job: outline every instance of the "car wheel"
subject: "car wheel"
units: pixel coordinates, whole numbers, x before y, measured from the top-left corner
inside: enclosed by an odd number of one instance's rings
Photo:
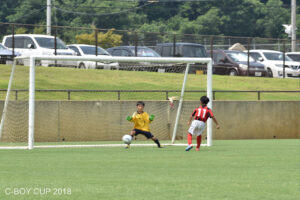
[[[86,69],[85,64],[84,63],[80,63],[78,67],[80,69]]]
[[[267,76],[269,77],[273,77],[273,74],[271,69],[269,67],[267,70]]]
[[[232,68],[229,72],[229,75],[232,76],[237,76],[237,71],[233,69]]]

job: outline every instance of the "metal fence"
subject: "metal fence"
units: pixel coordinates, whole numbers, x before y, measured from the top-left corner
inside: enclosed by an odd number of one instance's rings
[[[291,47],[291,39],[246,37],[228,36],[208,35],[186,34],[164,33],[137,31],[124,30],[106,29],[81,27],[59,26],[52,26],[52,35],[60,38],[68,44],[77,42],[76,35],[85,34],[94,34],[95,38],[95,46],[101,45],[101,41],[97,40],[99,34],[113,30],[113,33],[122,36],[122,40],[120,45],[142,46],[155,47],[159,43],[174,43],[185,42],[196,43],[204,45],[207,50],[214,49],[227,49],[237,42],[251,49],[266,49],[282,51],[290,51]],[[12,23],[0,22],[0,40],[2,41],[4,35],[13,35],[19,33],[23,33],[34,34],[32,33],[46,34],[46,25],[26,24]],[[297,49],[300,49],[300,41],[297,41]]]
[[[36,92],[47,93],[66,93],[65,98],[60,100],[72,100],[72,98],[71,94],[78,93],[114,93],[115,98],[110,100],[123,100],[122,98],[122,94],[129,93],[160,93],[164,94],[165,98],[165,100],[169,100],[170,93],[176,93],[180,94],[181,90],[57,90],[37,89],[39,90],[35,90]],[[256,94],[257,98],[257,100],[262,100],[261,98],[261,94],[266,93],[270,94],[271,93],[283,93],[296,94],[300,94],[300,90],[275,90],[277,91],[271,90],[214,90],[212,91],[213,95],[213,100],[222,100],[222,98],[218,98],[216,97],[218,93],[251,93]],[[28,95],[29,90],[25,89],[13,89],[12,91],[14,94],[14,100],[19,100],[19,94],[22,93],[27,93]],[[206,93],[206,90],[186,90],[185,93]],[[1,94],[2,93],[6,93],[8,91],[5,89],[0,89]],[[125,101],[128,98],[124,98]],[[300,95],[299,98],[300,100]]]
[[[291,49],[291,39],[267,38],[259,38],[241,37],[225,36],[207,35],[185,34],[161,33],[137,31],[104,29],[96,28],[75,27],[65,26],[52,26],[52,36],[61,38],[66,44],[78,43],[78,39],[77,36],[84,34],[92,35],[93,43],[95,46],[95,55],[99,54],[98,53],[97,45],[106,49],[107,48],[120,45],[127,45],[135,47],[135,55],[137,55],[137,46],[146,46],[155,49],[156,46],[161,43],[171,43],[173,47],[174,47],[179,43],[186,42],[191,43],[202,44],[213,59],[213,50],[220,49],[226,50],[234,44],[239,43],[245,47],[245,52],[248,52],[248,70],[249,68],[249,50],[256,49],[264,49],[280,51],[284,53],[283,66],[283,70],[285,70],[285,52],[289,52]],[[0,41],[2,41],[4,35],[12,35],[12,50],[15,55],[15,44],[14,35],[17,33],[24,32],[30,34],[35,33],[46,34],[46,25],[22,24],[0,22]],[[111,42],[99,41],[98,37],[99,35],[108,33],[109,31],[113,31],[113,33],[122,37],[118,45]],[[53,46],[55,55],[57,55],[57,44],[55,39]],[[172,56],[179,56],[174,48],[173,48]],[[300,42],[297,40],[297,48],[300,49]],[[282,76],[286,76],[284,72]]]

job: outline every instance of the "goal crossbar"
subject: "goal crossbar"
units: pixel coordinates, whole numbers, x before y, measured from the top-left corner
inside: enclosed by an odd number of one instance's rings
[[[58,60],[79,61],[96,61],[94,62],[101,61],[105,61],[126,62],[143,62],[162,63],[207,63],[211,62],[211,58],[205,58],[185,57],[130,57],[110,56],[102,56],[104,55],[94,56],[85,57],[77,56],[64,56],[60,55],[54,56],[45,56],[34,55],[30,56],[22,56],[14,58],[16,59],[29,59],[31,58],[35,60]]]
[[[28,149],[34,149],[34,137],[35,97],[35,61],[50,60],[59,61],[90,61],[101,62],[105,61],[122,62],[139,62],[162,63],[178,63],[187,64],[179,102],[179,106],[177,111],[176,120],[174,127],[172,138],[172,144],[174,144],[177,131],[177,127],[179,122],[180,113],[184,94],[185,86],[190,64],[199,63],[203,63],[207,64],[207,94],[208,98],[212,99],[212,62],[211,58],[200,58],[178,57],[125,57],[97,56],[86,57],[70,56],[61,56],[63,55],[55,56],[46,56],[34,55],[30,56],[24,56],[16,57],[15,60],[24,59],[30,59],[30,66],[29,89],[29,106],[28,141]],[[212,122],[210,118],[207,122],[207,146],[212,146]],[[212,109],[212,101],[210,101],[208,105]],[[12,64],[15,65],[15,62]]]

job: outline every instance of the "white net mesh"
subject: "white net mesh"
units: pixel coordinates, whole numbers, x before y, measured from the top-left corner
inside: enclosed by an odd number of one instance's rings
[[[159,64],[148,62],[142,62],[125,63],[119,62],[119,68],[104,67],[104,69],[81,69],[36,67],[35,118],[34,137],[35,145],[44,144],[77,144],[120,143],[121,137],[131,131],[133,127],[133,123],[127,121],[126,117],[136,111],[136,101],[145,101],[145,110],[149,115],[154,114],[155,118],[150,127],[153,134],[161,140],[171,141],[183,80],[186,67],[186,63],[167,63]],[[4,146],[8,144],[23,144],[28,142],[28,97],[29,67],[17,66],[14,78],[2,136],[0,146]],[[194,108],[198,106],[200,96],[206,94],[206,63],[191,65],[187,80],[182,112],[178,127],[177,140],[185,139],[188,118]],[[136,141],[146,141],[145,136],[137,136]],[[173,97],[174,106],[170,106],[169,97]],[[0,109],[3,110],[4,101],[1,100]],[[25,91],[19,91],[16,99],[16,92],[19,88]]]
[[[23,145],[27,143],[28,139],[28,93],[27,91],[29,86],[29,82],[28,69],[23,67],[17,66],[14,73],[13,80],[11,86],[11,90],[10,95],[7,102],[7,106],[3,129],[0,141],[0,146],[7,145]],[[3,73],[0,74],[2,80],[5,80],[6,84],[6,89],[9,82],[10,74],[11,76],[12,66],[1,66]],[[4,107],[4,100],[6,95],[6,91],[2,91],[0,105],[1,115]]]

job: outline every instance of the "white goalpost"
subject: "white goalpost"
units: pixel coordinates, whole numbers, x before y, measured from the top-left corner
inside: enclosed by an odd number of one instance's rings
[[[185,65],[184,76],[180,93],[176,115],[171,138],[171,142],[165,145],[184,145],[182,144],[175,144],[178,128],[180,125],[180,118],[182,111],[186,86],[190,65],[197,63],[206,64],[207,70],[206,94],[210,100],[208,107],[212,108],[212,62],[211,58],[202,58],[170,57],[119,57],[97,56],[93,57],[65,56],[41,56],[35,55],[28,57],[16,57],[15,60],[22,59],[30,59],[29,80],[28,114],[28,146],[0,146],[0,149],[27,149],[40,148],[63,147],[92,147],[121,146],[117,144],[106,145],[108,144],[101,144],[97,145],[93,144],[89,145],[88,144],[78,145],[41,145],[35,146],[35,133],[36,97],[35,99],[36,91],[36,61],[48,60],[55,61],[81,61],[104,62],[114,62],[139,63],[173,64],[178,63]],[[11,88],[16,62],[14,62],[13,65],[3,109],[2,117],[0,127],[0,141],[1,141],[5,124],[5,120]],[[207,125],[207,142],[206,146],[212,146],[212,120],[208,118]],[[138,146],[142,144],[135,144]],[[146,146],[151,144],[145,144]]]

